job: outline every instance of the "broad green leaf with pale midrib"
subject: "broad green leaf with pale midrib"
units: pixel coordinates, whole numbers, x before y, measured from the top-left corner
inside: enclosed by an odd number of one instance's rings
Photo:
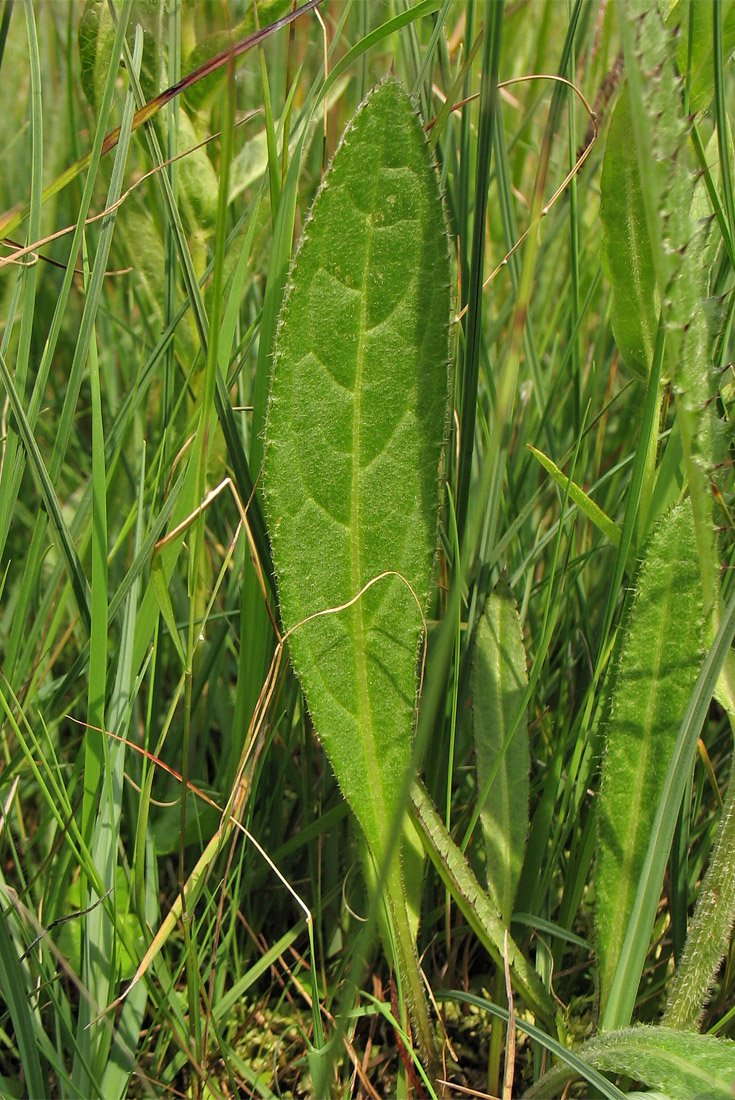
[[[421,608],[427,605],[436,540],[439,465],[446,422],[450,260],[438,182],[419,120],[399,82],[388,79],[367,97],[343,138],[313,208],[294,263],[277,334],[265,445],[264,482],[283,624],[291,633],[288,644],[315,725],[340,783],[380,863],[395,814],[400,812],[411,755],[416,688],[416,660],[422,628]],[[349,608],[302,624],[308,617],[346,603],[375,581]],[[378,579],[388,570],[401,574]]]
[[[479,789],[482,797],[493,772],[495,777],[484,801],[480,818],[484,837],[488,891],[506,923],[510,925],[514,900],[524,856],[528,826],[529,780],[530,763],[526,715],[519,712],[527,684],[526,659],[520,620],[511,587],[504,574],[489,598],[483,615],[478,625],[472,671],[473,725]]]
[[[687,501],[667,514],[651,537],[640,573],[614,676],[597,813],[599,830],[596,877],[596,921],[601,1008],[604,1012],[623,945],[662,787],[678,731],[701,665],[702,645],[702,598],[691,504]],[[660,883],[651,883],[651,888],[660,891]]]

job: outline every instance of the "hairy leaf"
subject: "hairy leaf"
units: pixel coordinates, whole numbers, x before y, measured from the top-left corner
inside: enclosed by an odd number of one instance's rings
[[[420,1047],[433,1074],[440,1070],[419,970],[397,850],[411,769],[418,654],[436,544],[439,467],[447,413],[450,261],[438,180],[420,122],[399,82],[390,79],[369,94],[344,134],[305,228],[282,307],[276,340],[265,442],[264,483],[281,611],[291,652],[317,732],[382,872],[393,929],[397,966],[405,986]]]
[[[369,95],[345,134],[316,201],[295,260],[277,334],[267,426],[264,479],[283,624],[290,635],[291,654],[315,724],[342,787],[379,859],[410,768],[416,685],[416,662],[435,549],[439,462],[445,426],[448,385],[449,256],[438,183],[419,121],[399,83],[390,79]],[[349,608],[305,622],[309,617],[353,601]]]
[[[730,1040],[654,1026],[643,1026],[611,1032],[586,1044],[576,1053],[583,1061],[599,1070],[628,1076],[679,1100],[731,1100],[735,1081],[735,1043]],[[562,1095],[564,1082],[572,1076],[567,1066],[548,1074],[525,1094],[534,1100]],[[654,1096],[650,1091],[645,1097]]]
[[[613,291],[612,324],[616,342],[626,366],[639,377],[646,378],[650,370],[657,329],[660,305],[638,161],[631,153],[631,112],[630,93],[626,84],[621,94],[611,120],[601,182],[601,202],[600,215],[604,231],[602,250],[602,264]]]
[[[598,808],[598,856],[596,878],[596,922],[602,1015],[618,962],[671,752],[701,664],[702,642],[702,614],[701,591],[691,508],[688,502],[670,511],[651,537],[638,581],[614,678]]]
[[[520,622],[514,596],[507,579],[503,575],[488,601],[477,630],[472,671],[474,734],[479,792],[483,802],[480,817],[485,846],[488,891],[506,924],[510,924],[514,898],[523,861],[528,826],[529,779],[530,761],[525,710],[519,714],[527,683],[526,659]]]

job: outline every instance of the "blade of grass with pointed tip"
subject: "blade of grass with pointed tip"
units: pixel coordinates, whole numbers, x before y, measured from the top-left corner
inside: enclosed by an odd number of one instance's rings
[[[47,513],[55,531],[61,553],[65,560],[81,620],[88,633],[90,624],[89,586],[53,488],[53,484],[45,465],[4,358],[0,353],[0,379],[5,390],[16,421],[16,425]]]
[[[409,956],[413,951],[399,871],[389,858],[410,767],[416,692],[416,659],[429,592],[437,529],[438,469],[446,423],[450,268],[447,236],[437,178],[419,119],[397,80],[387,80],[368,96],[345,133],[310,216],[293,267],[277,335],[267,423],[264,478],[282,618],[290,637],[291,654],[319,735],[386,880],[398,948],[413,1010],[420,1014],[423,995],[416,965],[412,979]],[[420,1025],[422,1046],[434,1042]]]
[[[534,446],[528,444],[529,449],[537,460],[563,490],[569,494],[569,498],[576,504],[587,518],[617,547],[620,541],[620,531],[616,525],[584,491],[581,487],[567,477],[554,462]]]
[[[95,811],[101,788],[109,796],[113,782],[110,767],[110,756],[104,741],[107,676],[107,649],[109,625],[107,487],[100,373],[95,330],[95,317],[116,220],[113,215],[105,219],[90,280],[85,249],[84,262],[88,294],[87,305],[92,312],[88,322],[89,330],[85,341],[89,364],[92,420],[92,586],[87,718],[88,724],[84,739],[84,769],[82,813],[82,834],[89,843],[94,865],[105,882],[105,892],[114,887],[116,842],[111,839],[104,798],[99,815]],[[104,1003],[116,969],[116,934],[112,923],[104,907],[95,907],[83,924],[84,975],[93,1003]],[[81,1092],[96,1091],[109,1055],[112,1033],[106,1029],[88,1030],[90,1005],[83,1001],[76,1024],[80,1056],[74,1060],[73,1077]],[[132,90],[129,86],[124,107],[120,136],[107,197],[108,205],[113,206],[120,194],[130,140],[134,106]],[[143,31],[137,26],[131,72],[139,73],[143,47]],[[117,776],[117,800],[121,798],[122,778]],[[94,905],[99,895],[93,888],[89,900]]]
[[[29,1006],[24,969],[19,960],[17,951],[7,927],[8,909],[0,907],[0,978],[2,982],[2,996],[9,1014],[12,1027],[11,1032],[17,1044],[29,1097],[41,1098],[46,1095],[47,1087],[40,1061],[39,1044]]]

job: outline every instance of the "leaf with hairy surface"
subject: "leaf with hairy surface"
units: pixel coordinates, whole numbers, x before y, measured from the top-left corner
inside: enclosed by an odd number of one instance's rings
[[[439,467],[447,419],[450,256],[438,180],[421,124],[401,84],[390,78],[368,95],[347,129],[314,204],[293,265],[277,332],[265,441],[264,486],[283,623],[312,718],[343,791],[361,825],[385,879],[402,975],[414,1010],[423,998],[417,964],[412,987],[412,945],[399,861],[391,856],[401,827],[411,770],[418,653],[436,546]]]

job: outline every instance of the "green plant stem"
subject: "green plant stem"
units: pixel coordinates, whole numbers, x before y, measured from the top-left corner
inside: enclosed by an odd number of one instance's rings
[[[549,1025],[554,1020],[561,1027],[554,1001],[543,985],[538,975],[509,936],[506,943],[506,927],[477,881],[463,854],[448,833],[423,784],[417,781],[412,785],[411,794],[413,815],[428,854],[444,883],[450,890],[458,907],[482,943],[497,963],[502,967],[504,951],[516,987],[537,1016]]]
[[[396,962],[410,1009],[409,1013],[421,1054],[430,1075],[435,1082],[442,1076],[441,1065],[431,1023],[413,936],[406,908],[405,893],[399,858],[391,854],[386,883],[391,920],[396,949]],[[445,1090],[441,1087],[438,1095],[446,1096]]]

